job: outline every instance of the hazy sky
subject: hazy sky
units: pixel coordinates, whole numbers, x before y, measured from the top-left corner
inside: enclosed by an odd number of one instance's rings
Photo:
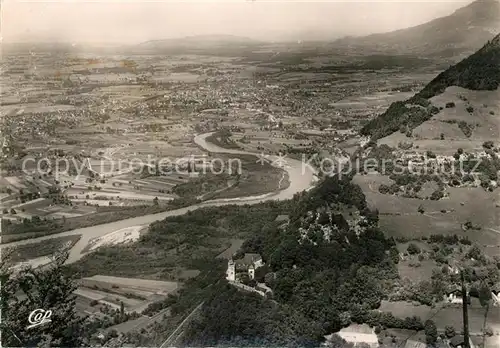
[[[345,1],[332,0],[301,2],[290,0],[268,1],[264,0],[188,1],[129,1],[125,0],[117,1],[31,0],[2,0],[1,34],[3,42],[34,41],[54,41],[71,42],[134,43],[150,40],[202,34],[229,34],[261,39],[305,39],[317,34],[319,38],[333,38],[345,35],[361,35],[377,32],[382,32],[417,25],[438,17],[450,14],[455,10],[468,4],[473,0],[404,1],[385,0]]]

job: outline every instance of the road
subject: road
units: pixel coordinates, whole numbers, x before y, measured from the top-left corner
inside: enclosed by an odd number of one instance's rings
[[[313,187],[316,179],[315,170],[310,166],[298,160],[285,158],[286,164],[284,165],[278,156],[270,156],[265,159],[270,162],[277,161],[275,166],[284,168],[288,173],[290,184],[286,189],[258,196],[250,196],[239,198],[210,200],[187,207],[159,213],[146,215],[103,224],[90,227],[82,228],[37,238],[2,244],[1,247],[13,247],[26,244],[38,242],[53,238],[72,235],[82,235],[81,239],[76,243],[70,251],[69,257],[66,263],[72,263],[77,261],[87,254],[82,252],[91,239],[103,236],[118,230],[135,226],[146,226],[156,221],[165,219],[166,217],[183,215],[189,212],[205,207],[221,206],[232,204],[236,205],[255,204],[271,200],[282,200],[291,199],[296,193],[308,190]],[[244,151],[222,148],[206,141],[206,138],[214,133],[206,133],[195,137],[194,140],[197,145],[212,153],[221,153],[239,155],[253,155],[257,157],[258,154]]]

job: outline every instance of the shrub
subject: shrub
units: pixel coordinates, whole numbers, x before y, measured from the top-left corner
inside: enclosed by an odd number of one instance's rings
[[[407,249],[407,250],[410,255],[419,254],[421,251],[419,247],[415,244],[414,243],[410,243]]]
[[[469,106],[466,108],[467,112],[468,112],[472,114],[474,110],[475,109],[471,106]]]
[[[433,200],[438,200],[444,197],[444,193],[440,190],[439,189],[435,191],[431,194],[431,195],[430,199]]]
[[[428,320],[425,322],[424,329],[427,344],[432,345],[436,343],[438,335],[437,328],[435,324],[432,320]]]
[[[482,146],[486,149],[491,149],[495,146],[494,145],[493,141],[488,141],[484,142]]]
[[[455,336],[456,334],[456,332],[453,326],[446,326],[445,329],[445,335],[447,338],[451,338]]]
[[[458,126],[466,136],[469,137],[472,135],[472,128],[468,123],[464,121],[460,121],[458,124]]]
[[[453,108],[455,107],[455,103],[453,102],[450,102],[446,103],[445,107],[448,108]]]
[[[491,327],[486,327],[484,330],[485,335],[489,337],[493,336],[494,332],[493,334],[493,331]]]

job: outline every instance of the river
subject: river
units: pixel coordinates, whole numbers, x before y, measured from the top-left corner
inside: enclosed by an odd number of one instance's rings
[[[218,199],[206,201],[201,203],[182,208],[164,212],[136,217],[89,227],[76,229],[47,236],[3,244],[2,247],[13,247],[20,245],[38,242],[53,238],[78,234],[82,236],[80,240],[74,245],[70,251],[69,257],[66,263],[72,263],[77,261],[88,253],[82,253],[82,251],[91,239],[105,235],[121,229],[136,226],[146,226],[155,221],[162,220],[170,216],[176,216],[183,215],[191,211],[204,207],[222,206],[231,204],[236,205],[255,204],[271,200],[283,200],[290,199],[297,193],[311,188],[315,184],[316,178],[314,169],[301,161],[285,157],[281,160],[276,156],[270,156],[265,158],[271,162],[275,161],[274,165],[283,167],[288,173],[290,184],[286,189],[280,191],[262,195],[228,199]],[[239,155],[255,155],[258,161],[259,155],[254,153],[238,150],[223,148],[208,142],[206,138],[214,133],[208,133],[199,135],[194,138],[195,143],[207,151],[213,153],[221,153]],[[38,264],[40,258],[27,261],[29,263]]]

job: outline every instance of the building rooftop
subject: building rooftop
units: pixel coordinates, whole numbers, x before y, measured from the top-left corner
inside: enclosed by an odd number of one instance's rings
[[[251,253],[246,253],[243,258],[233,261],[236,263],[234,264],[241,265],[249,266],[251,265],[255,262],[256,262],[263,259],[262,258],[260,255],[261,254]]]
[[[451,347],[456,347],[464,344],[464,336],[459,335],[455,335],[457,336],[452,337],[449,341]]]
[[[423,342],[412,340],[407,340],[405,344],[404,348],[426,348],[427,346],[427,344]]]
[[[369,334],[373,334],[373,330],[369,325],[365,324],[352,324],[347,327],[341,329],[339,332],[345,333],[349,332],[350,333]]]

